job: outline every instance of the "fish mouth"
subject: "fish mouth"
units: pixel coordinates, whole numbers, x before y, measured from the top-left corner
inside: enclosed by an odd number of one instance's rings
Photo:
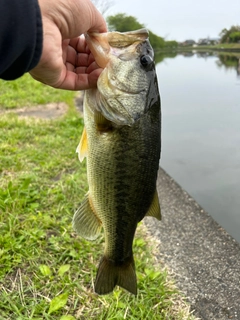
[[[97,64],[103,69],[98,79],[95,95],[96,100],[95,109],[101,113],[104,117],[115,125],[120,126],[125,125],[130,126],[134,124],[146,110],[146,98],[149,88],[148,78],[145,71],[141,66],[139,59],[146,49],[148,42],[148,31],[145,29],[138,30],[124,33],[115,32],[103,33],[89,33],[85,35],[87,44],[94,57]],[[132,77],[135,70],[142,70],[142,72],[136,71],[134,79]],[[127,80],[131,78],[131,81]]]
[[[136,48],[138,44],[148,39],[149,34],[146,28],[137,30],[123,33],[118,32],[96,33],[86,33],[85,37],[87,44],[95,59],[98,65],[102,68],[106,67],[110,59],[111,55],[119,57],[123,54],[123,49],[125,49],[129,56],[136,52]]]

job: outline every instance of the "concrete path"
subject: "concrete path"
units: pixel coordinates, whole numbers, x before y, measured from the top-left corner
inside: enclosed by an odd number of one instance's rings
[[[173,271],[176,276],[176,282],[181,291],[185,294],[196,316],[203,320],[217,320],[236,319],[240,320],[240,245],[222,228],[169,176],[160,168],[158,180],[158,191],[161,205],[162,215],[162,222],[159,222],[152,218],[145,218],[144,220],[151,234],[160,241],[159,252],[159,258]]]

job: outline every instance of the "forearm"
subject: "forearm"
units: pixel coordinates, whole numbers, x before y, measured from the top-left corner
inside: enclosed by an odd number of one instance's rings
[[[0,78],[7,80],[12,80],[21,76],[35,67],[40,59],[42,51],[42,45],[43,37],[41,15],[37,0],[0,0]]]

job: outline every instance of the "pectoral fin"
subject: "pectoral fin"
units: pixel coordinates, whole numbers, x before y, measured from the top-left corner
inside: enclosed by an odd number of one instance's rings
[[[155,192],[153,200],[149,209],[146,215],[146,216],[150,216],[154,217],[159,220],[161,220],[161,214],[159,202],[157,190],[155,190]]]
[[[102,224],[96,213],[95,213],[93,208],[89,200],[89,194],[87,193],[84,198],[79,208],[75,213],[73,217],[73,229],[81,236],[86,239],[91,240],[95,240],[98,236],[99,235],[101,230]]]
[[[76,150],[77,154],[78,152],[78,157],[81,163],[83,161],[85,157],[87,157],[88,146],[87,143],[87,136],[86,129],[84,128],[81,138],[80,142]]]

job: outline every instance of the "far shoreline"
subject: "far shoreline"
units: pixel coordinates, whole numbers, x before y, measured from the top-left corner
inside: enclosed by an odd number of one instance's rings
[[[207,46],[180,46],[173,48],[167,47],[162,49],[156,50],[155,51],[156,56],[158,54],[169,53],[169,52],[173,53],[192,52],[215,52],[223,54],[231,54],[236,56],[240,58],[240,44],[237,46],[225,46],[221,45]]]

